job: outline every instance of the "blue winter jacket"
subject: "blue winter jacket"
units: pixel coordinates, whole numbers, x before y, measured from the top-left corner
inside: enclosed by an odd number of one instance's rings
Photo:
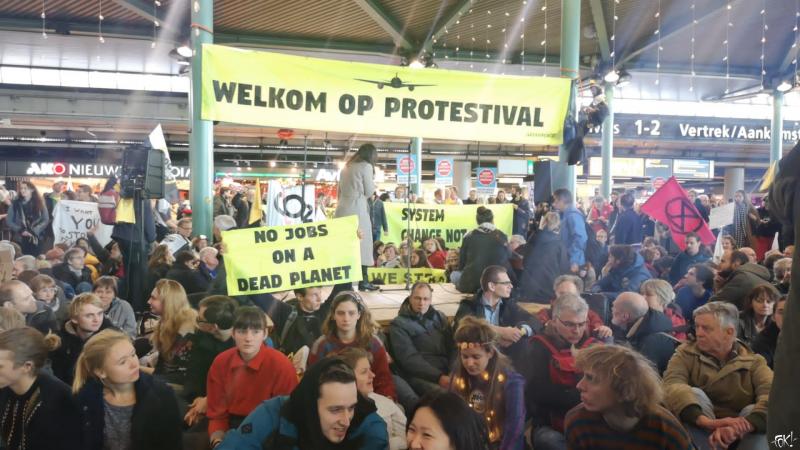
[[[223,450],[268,450],[272,448],[269,444],[264,445],[266,440],[276,433],[280,436],[280,442],[296,441],[298,437],[297,427],[281,415],[281,408],[288,400],[289,396],[279,396],[263,402],[256,409],[251,412],[238,428],[227,433],[224,440],[217,448]],[[376,412],[371,412],[355,429],[349,430],[346,439],[361,439],[361,450],[384,450],[388,448],[388,434],[386,424]],[[300,450],[295,444],[291,449]]]
[[[585,264],[585,252],[587,240],[585,217],[573,206],[569,206],[566,210],[561,213],[561,220],[560,235],[566,249],[568,258],[571,265],[574,264],[581,266]]]
[[[636,254],[636,258],[630,266],[624,267],[617,267],[609,271],[607,275],[598,281],[592,288],[592,292],[598,293],[599,292],[608,293],[614,296],[622,292],[639,292],[641,284],[652,277],[650,273],[644,265],[644,261],[641,255]]]

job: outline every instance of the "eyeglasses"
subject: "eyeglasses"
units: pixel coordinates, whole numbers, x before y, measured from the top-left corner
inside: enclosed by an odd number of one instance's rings
[[[563,325],[568,328],[572,329],[576,329],[576,330],[584,327],[587,325],[587,321],[579,322],[564,321],[559,318],[556,319]]]

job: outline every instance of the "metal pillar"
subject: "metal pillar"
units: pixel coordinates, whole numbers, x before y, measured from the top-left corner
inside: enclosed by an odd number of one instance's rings
[[[784,96],[783,92],[775,90],[772,95],[773,107],[773,114],[771,124],[770,157],[770,163],[778,161],[782,158],[782,134],[783,128],[782,109]]]
[[[422,167],[422,137],[414,137],[411,141],[411,152],[414,158],[416,158],[417,164],[417,175],[409,180],[410,191],[415,193],[420,197],[422,194],[421,189]]]
[[[457,161],[454,161],[453,174],[454,172],[454,185],[458,192],[459,196],[462,200],[468,197],[470,189],[472,189],[471,177],[472,171],[470,161]]]
[[[213,0],[190,0],[192,29],[191,33],[191,43],[194,53],[191,63],[191,126],[189,160],[191,172],[190,181],[190,199],[192,210],[193,234],[198,235],[203,234],[207,236],[212,236],[213,192],[212,188],[213,178],[213,125],[211,121],[201,120],[202,88],[201,78],[202,70],[202,44],[213,44]]]
[[[562,0],[561,23],[561,53],[560,58],[561,76],[574,80],[579,77],[579,56],[581,0]],[[558,171],[557,175],[553,180],[553,189],[568,188],[574,197],[576,190],[575,166],[570,166],[562,171]],[[560,145],[559,150],[559,162],[566,165],[568,157],[565,145]],[[573,86],[573,99],[577,98],[577,86]],[[576,107],[574,103],[569,105],[570,109]]]
[[[724,176],[724,198],[732,200],[736,191],[739,190],[744,190],[745,186],[744,184],[745,170],[743,167],[729,167],[725,169]]]
[[[601,146],[602,168],[601,195],[607,199],[611,198],[610,197],[613,185],[612,168],[614,133],[614,118],[613,101],[615,90],[615,84],[611,83],[605,83],[604,92],[609,113],[602,125],[602,142]]]

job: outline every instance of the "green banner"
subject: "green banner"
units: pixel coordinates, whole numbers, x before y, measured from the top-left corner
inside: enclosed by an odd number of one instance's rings
[[[442,205],[412,204],[408,206],[402,203],[386,203],[384,205],[389,231],[381,235],[381,240],[386,243],[391,242],[399,245],[408,235],[415,241],[423,241],[431,237],[435,238],[442,237],[445,241],[447,248],[460,247],[464,236],[471,230],[477,227],[476,216],[477,208],[482,205]],[[502,204],[498,205],[483,205],[494,212],[494,223],[498,229],[510,237],[513,229],[513,208],[511,204]]]
[[[414,268],[410,269],[402,268],[377,268],[369,267],[367,273],[368,278],[372,283],[385,284],[404,284],[409,274],[408,281],[411,283],[422,281],[430,283],[448,283],[445,273],[445,270],[441,269],[423,268]]]
[[[404,67],[312,58],[204,44],[202,50],[202,119],[263,126],[319,130],[348,133],[542,145],[561,145],[570,91],[570,80],[565,78],[512,76],[437,69],[420,70]]]
[[[361,280],[360,244],[357,235],[358,221],[356,215],[319,222],[286,226],[250,228],[222,232],[225,254],[226,281],[229,295],[241,295],[285,291],[305,287],[328,285]]]

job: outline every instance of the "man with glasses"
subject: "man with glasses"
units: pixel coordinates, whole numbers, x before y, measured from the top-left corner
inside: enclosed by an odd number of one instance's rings
[[[576,386],[581,377],[575,367],[574,350],[602,343],[586,333],[589,309],[585,300],[575,293],[565,293],[552,302],[552,319],[546,325],[543,331],[530,339],[523,363],[519,367],[521,373],[526,377],[528,388],[526,392],[526,410],[530,412],[534,429],[532,437],[533,447],[539,450],[563,450],[567,448],[564,434],[564,418],[567,412],[581,402],[580,393]]]
[[[189,216],[178,220],[176,227],[176,232],[165,236],[161,243],[167,245],[173,256],[180,252],[191,249],[192,220]]]
[[[627,344],[648,358],[655,366],[659,373],[663,373],[679,342],[670,335],[673,329],[672,321],[663,313],[649,308],[647,301],[642,295],[632,292],[624,292],[617,297],[612,304],[612,321],[615,344]]]
[[[492,265],[485,268],[481,275],[480,282],[481,287],[473,298],[461,301],[455,316],[455,330],[463,317],[470,316],[486,319],[500,337],[499,343],[503,350],[512,360],[516,364],[521,357],[525,346],[523,338],[532,336],[542,329],[542,325],[539,320],[519,306],[511,297],[513,285],[504,266]]]

